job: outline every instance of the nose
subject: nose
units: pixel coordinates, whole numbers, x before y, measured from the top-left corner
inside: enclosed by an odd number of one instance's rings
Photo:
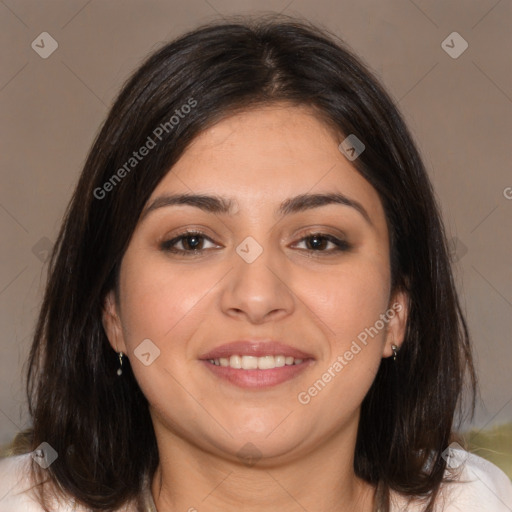
[[[293,313],[296,301],[295,296],[290,286],[289,271],[286,267],[284,257],[280,259],[278,254],[271,254],[270,250],[265,249],[254,261],[249,262],[235,252],[233,256],[233,270],[228,274],[224,289],[222,291],[221,306],[224,313],[235,318],[244,317],[253,324],[260,324],[270,320],[274,321],[285,317]]]

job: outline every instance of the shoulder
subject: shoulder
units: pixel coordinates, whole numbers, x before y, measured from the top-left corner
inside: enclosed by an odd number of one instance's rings
[[[34,484],[31,478],[30,468],[32,460],[32,453],[3,458],[0,458],[0,512],[44,512],[44,510],[37,500],[33,491]],[[56,501],[50,503],[50,508],[52,512],[86,512],[89,510],[74,504],[74,500],[70,497],[64,504]],[[134,503],[123,506],[118,512],[136,512]]]
[[[476,455],[459,448],[450,448],[447,458],[447,466],[445,478],[450,480],[443,483],[434,508],[435,512],[512,512],[512,482],[502,470],[492,463]],[[414,505],[409,501],[393,493],[392,512],[419,512],[423,509],[421,505]]]
[[[32,486],[30,479],[30,454],[24,454],[0,459],[0,512],[41,512],[43,509],[37,502],[29,491]]]
[[[443,491],[447,504],[452,506],[446,510],[480,511],[507,512],[512,511],[512,483],[506,474],[498,467],[485,459],[461,449],[450,449],[448,460],[447,476],[453,478],[455,482],[445,484]]]

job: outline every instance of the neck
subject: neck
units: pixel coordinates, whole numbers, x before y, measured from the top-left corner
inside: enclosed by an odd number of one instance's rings
[[[252,464],[213,454],[162,428],[155,425],[161,460],[152,480],[151,489],[157,511],[216,512],[220,509],[224,512],[261,512],[271,510],[286,512],[321,510],[325,512],[372,512],[374,505],[374,488],[356,476],[353,469],[353,458],[356,428],[334,434],[315,449],[294,458],[275,460],[261,459]]]

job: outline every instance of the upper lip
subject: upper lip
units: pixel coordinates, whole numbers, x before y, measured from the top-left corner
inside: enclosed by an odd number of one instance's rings
[[[233,355],[250,355],[256,357],[262,357],[268,355],[282,355],[286,357],[292,356],[296,359],[306,359],[310,358],[314,359],[313,355],[310,354],[291,346],[275,340],[262,341],[248,340],[238,340],[224,344],[206,352],[199,356],[199,359],[206,360],[212,359],[227,358]]]

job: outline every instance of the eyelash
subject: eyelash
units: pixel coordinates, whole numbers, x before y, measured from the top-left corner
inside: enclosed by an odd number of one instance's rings
[[[161,249],[166,252],[183,255],[189,257],[199,256],[206,249],[197,249],[189,250],[177,249],[173,246],[184,239],[194,237],[199,237],[213,242],[210,238],[200,231],[187,231],[182,233],[170,240],[163,241],[160,245]],[[349,243],[332,235],[316,232],[311,232],[299,240],[299,242],[314,238],[324,239],[335,245],[335,249],[327,250],[304,249],[309,253],[310,256],[316,257],[339,252],[345,252],[351,249],[352,247]]]

